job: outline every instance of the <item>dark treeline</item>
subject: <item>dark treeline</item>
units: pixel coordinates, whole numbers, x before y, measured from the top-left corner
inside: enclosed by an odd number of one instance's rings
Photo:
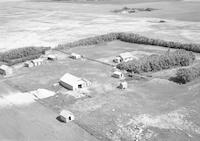
[[[200,77],[200,64],[187,68],[184,68],[178,69],[175,77],[171,78],[170,79],[175,82],[182,84],[185,84],[194,80],[199,77]]]
[[[59,45],[58,46],[59,49],[61,49],[75,47],[82,46],[93,45],[101,43],[108,42],[115,40],[118,40],[126,42],[140,44],[149,45],[160,46],[170,48],[179,49],[183,49],[194,52],[200,53],[200,44],[195,44],[187,43],[189,44],[177,42],[171,41],[167,41],[158,39],[154,39],[139,35],[139,34],[130,33],[122,32],[117,33],[116,31],[116,33],[112,33],[96,36],[88,38],[65,44]]]
[[[23,48],[14,49],[4,52],[0,53],[0,61],[8,63],[8,65],[13,65],[18,63],[23,62],[27,60],[34,59],[40,57],[40,55],[45,53],[45,51],[51,49],[47,47],[25,47]]]
[[[169,52],[163,55],[151,55],[143,58],[139,60],[134,60],[126,62],[123,62],[117,65],[117,68],[123,70],[134,73],[153,72],[171,68],[179,66],[187,66],[191,64],[195,59],[195,55],[191,52],[190,52],[183,50],[177,50],[171,53]]]

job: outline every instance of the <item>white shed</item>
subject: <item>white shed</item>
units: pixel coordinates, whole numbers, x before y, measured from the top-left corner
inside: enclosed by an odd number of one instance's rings
[[[128,85],[128,84],[125,80],[124,82],[120,82],[119,88],[122,89],[127,89]]]
[[[75,118],[72,112],[66,110],[62,110],[59,115],[59,120],[66,123],[67,122],[73,121]]]
[[[70,58],[75,59],[80,59],[81,57],[81,55],[75,53],[71,53]]]
[[[27,67],[33,67],[35,65],[30,61],[28,61],[24,63],[24,66]]]
[[[44,59],[40,58],[30,61],[32,62],[34,66],[38,66],[44,63]]]
[[[83,88],[87,86],[87,82],[83,79],[75,76],[68,73],[67,73],[60,79],[59,83],[61,83],[59,84],[66,88],[70,90],[77,90],[81,88]]]
[[[55,55],[51,54],[47,56],[48,61],[49,60],[53,60],[51,61],[57,60],[57,57]]]
[[[119,78],[121,79],[124,78],[124,74],[120,71],[114,71],[112,75],[112,77]]]
[[[6,76],[11,75],[13,73],[13,69],[10,67],[6,65],[1,65],[0,68],[0,74]]]

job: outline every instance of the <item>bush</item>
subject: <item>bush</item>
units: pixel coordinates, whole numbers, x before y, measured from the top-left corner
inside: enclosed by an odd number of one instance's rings
[[[190,52],[183,50],[177,50],[171,53],[167,53],[163,55],[153,55],[146,57],[143,58],[139,60],[134,60],[126,62],[123,62],[117,65],[117,68],[123,70],[125,70],[129,72],[140,73],[145,72],[158,71],[162,70],[167,69],[178,66],[187,66],[191,64],[195,59],[195,55],[191,52]]]
[[[19,63],[30,59],[35,58],[37,57],[37,59],[40,55],[45,53],[45,51],[50,49],[51,48],[43,47],[26,47],[24,48],[20,48],[7,51],[0,54],[0,61],[2,61],[8,63],[8,65]]]
[[[175,77],[173,77],[173,80],[171,77],[171,81],[172,80],[178,83],[185,84],[194,80],[199,77],[200,77],[200,64],[197,65],[189,68],[184,68],[178,69],[178,70]]]
[[[7,60],[7,65],[10,66],[23,62],[30,60],[36,59],[40,57],[42,54],[36,54],[38,55],[33,55],[25,57],[12,60]]]
[[[200,45],[198,44],[186,44],[178,42],[168,41],[158,39],[154,39],[139,35],[139,34],[130,33],[122,32],[121,33],[117,32],[115,33],[111,33],[97,36],[88,38],[65,44],[60,45],[56,48],[61,49],[75,47],[82,46],[93,45],[102,43],[107,42],[113,41],[114,40],[118,40],[126,42],[139,44],[152,45],[165,47],[169,48],[180,49],[184,49],[186,50],[200,53]]]

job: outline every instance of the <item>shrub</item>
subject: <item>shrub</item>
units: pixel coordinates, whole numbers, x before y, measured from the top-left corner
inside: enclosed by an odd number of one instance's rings
[[[36,54],[38,55],[33,55],[25,57],[12,60],[7,60],[7,65],[10,66],[23,62],[30,60],[39,58],[42,54]]]
[[[168,41],[158,39],[154,39],[139,35],[140,34],[129,33],[123,32],[119,33],[117,32],[115,33],[111,33],[97,36],[88,38],[65,44],[61,44],[56,48],[61,49],[75,47],[82,46],[93,45],[98,44],[115,40],[118,40],[126,42],[139,44],[152,45],[165,47],[169,48],[180,49],[184,49],[186,50],[200,53],[200,45],[198,44],[186,44],[178,42]]]
[[[200,64],[197,65],[189,68],[184,68],[178,69],[178,70],[175,77],[174,77],[170,79],[178,83],[185,84],[194,80],[199,77],[200,77]]]
[[[9,64],[16,64],[17,62],[19,63],[27,60],[33,58],[40,56],[40,55],[45,53],[45,51],[51,49],[48,47],[27,47],[23,48],[20,48],[7,51],[0,54],[0,61],[7,62]]]
[[[144,72],[159,71],[165,69],[167,69],[178,66],[187,66],[191,64],[195,59],[194,53],[183,50],[177,50],[171,53],[167,53],[163,55],[151,55],[147,57],[145,57],[139,60],[134,60],[126,62],[123,62],[117,65],[117,68],[123,70],[125,70],[129,72],[140,73]]]

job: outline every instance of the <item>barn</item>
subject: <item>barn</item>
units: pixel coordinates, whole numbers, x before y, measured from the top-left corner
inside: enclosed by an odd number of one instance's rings
[[[70,90],[77,90],[83,88],[87,86],[87,82],[83,79],[75,76],[68,73],[66,73],[62,78],[61,76],[60,82],[59,80],[60,85]]]
[[[1,65],[0,68],[0,74],[6,76],[11,75],[13,73],[13,69],[10,67],[6,65]]]

